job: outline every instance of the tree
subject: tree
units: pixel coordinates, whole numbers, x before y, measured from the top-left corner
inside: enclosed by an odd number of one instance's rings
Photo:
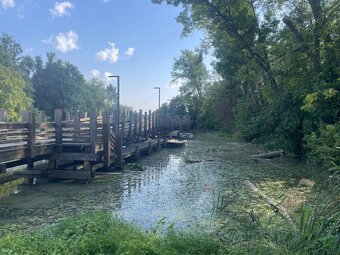
[[[24,91],[25,86],[25,82],[21,75],[7,67],[0,65],[0,108],[4,108],[8,111],[9,119],[12,121],[18,121],[20,116],[20,111],[27,110],[30,106],[31,108],[32,100],[27,97]]]
[[[117,99],[117,92],[116,87],[115,87],[111,84],[110,84],[106,87],[106,91],[107,99],[106,97],[107,102],[106,103],[108,107],[112,109],[117,102],[116,103]]]
[[[77,110],[85,111],[86,107],[85,102],[86,102],[85,95],[86,91],[85,78],[80,72],[77,67],[68,62],[57,59],[55,53],[47,53],[47,61],[44,65],[40,58],[36,58],[35,63],[35,72],[32,78],[32,82],[35,90],[35,104],[38,109],[45,110],[48,115],[52,115],[55,109],[63,109],[71,112]]]
[[[173,82],[177,80],[183,81],[183,83],[180,87],[180,92],[186,95],[190,94],[198,97],[201,102],[203,99],[203,92],[204,88],[207,83],[208,79],[208,72],[203,62],[203,52],[195,52],[188,50],[183,50],[180,57],[176,59],[174,63],[172,68],[172,72]]]
[[[240,136],[249,141],[263,142],[272,147],[279,147],[298,152],[305,152],[303,147],[312,133],[318,138],[324,130],[324,125],[336,125],[339,120],[340,98],[339,100],[340,28],[337,23],[340,18],[340,1],[332,0],[281,1],[277,0],[230,0],[226,1],[214,0],[153,0],[154,3],[165,3],[176,6],[183,5],[183,10],[177,19],[183,26],[183,35],[187,36],[195,29],[199,29],[205,32],[212,48],[215,59],[214,68],[223,80],[224,89],[217,84],[210,87],[201,109],[201,117],[212,117],[207,112],[216,111],[216,107],[211,107],[219,100],[222,93],[226,98],[235,97],[235,103],[233,107],[235,129]]]
[[[5,33],[2,33],[0,37],[0,64],[7,67],[15,69],[19,64],[20,63],[21,55],[23,51],[21,45],[15,41],[15,39],[11,36]]]
[[[88,111],[95,109],[98,111],[102,111],[102,112],[108,109],[109,108],[108,101],[108,96],[107,91],[105,88],[105,83],[102,81],[96,78],[92,78],[92,79],[86,81],[85,84],[85,89],[84,93],[86,109]]]
[[[25,82],[25,86],[24,90],[29,98],[33,98],[33,88],[30,79],[33,73],[33,69],[34,65],[33,59],[29,56],[22,56],[23,51],[21,45],[15,41],[13,37],[3,32],[0,37],[0,64],[13,70],[21,74]]]

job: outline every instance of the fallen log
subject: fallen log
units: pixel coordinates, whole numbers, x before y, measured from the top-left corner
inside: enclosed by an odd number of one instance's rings
[[[269,204],[274,210],[274,212],[279,213],[286,221],[288,223],[294,228],[296,229],[296,226],[288,213],[285,208],[278,204],[277,204],[270,198],[257,189],[250,181],[246,180],[244,183],[246,186],[250,188],[250,190],[257,194],[259,197],[260,198]]]
[[[203,161],[201,160],[195,160],[187,159],[186,158],[185,163],[191,164],[195,163],[199,163]]]
[[[251,157],[254,158],[260,158],[271,159],[276,157],[280,157],[286,154],[285,153],[283,150],[278,150],[280,151],[274,151],[266,153],[259,154],[249,156]]]

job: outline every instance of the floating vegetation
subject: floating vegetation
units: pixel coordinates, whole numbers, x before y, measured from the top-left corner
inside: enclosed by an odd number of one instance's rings
[[[146,167],[144,165],[136,163],[129,163],[124,166],[124,170],[135,171],[142,171],[146,170]]]

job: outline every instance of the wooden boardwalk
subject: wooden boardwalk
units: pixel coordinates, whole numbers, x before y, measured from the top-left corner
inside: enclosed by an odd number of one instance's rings
[[[72,116],[57,108],[54,115],[54,121],[50,122],[37,120],[35,113],[29,113],[25,121],[16,123],[8,122],[0,122],[0,184],[21,177],[31,178],[40,176],[44,176],[52,179],[56,178],[90,180],[98,169],[106,171],[116,168],[122,168],[126,159],[131,158],[137,161],[142,153],[148,154],[160,147],[166,136],[171,130],[191,124],[187,121],[185,122],[170,118],[170,116],[159,111],[151,112],[124,112],[117,118],[117,115],[106,112],[102,115],[98,115],[95,111],[91,112],[89,117],[85,116],[81,118],[78,111]],[[27,170],[6,174],[7,169],[22,165],[27,165]],[[43,169],[37,168],[35,162],[47,159],[48,165]],[[120,123],[116,123],[115,119],[120,119]]]

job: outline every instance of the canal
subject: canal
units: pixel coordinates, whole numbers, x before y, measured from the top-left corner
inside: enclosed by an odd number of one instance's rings
[[[49,225],[79,213],[97,210],[108,210],[125,220],[136,224],[148,230],[160,225],[165,226],[174,225],[175,228],[184,229],[188,228],[213,232],[226,225],[248,220],[250,213],[268,224],[283,222],[266,204],[251,193],[243,184],[245,180],[249,180],[263,192],[285,206],[294,217],[302,203],[308,199],[314,192],[311,188],[299,186],[299,182],[302,178],[306,178],[315,180],[317,171],[303,162],[290,156],[257,162],[248,156],[260,152],[259,148],[251,144],[235,142],[230,139],[211,134],[200,133],[183,148],[173,149],[162,149],[140,160],[138,164],[144,166],[143,170],[138,169],[120,172],[98,177],[90,183],[83,183],[67,181],[63,182],[41,182],[32,186],[14,184],[7,189],[12,189],[10,195],[6,194],[0,199],[0,231],[7,231],[24,230],[43,225]]]

